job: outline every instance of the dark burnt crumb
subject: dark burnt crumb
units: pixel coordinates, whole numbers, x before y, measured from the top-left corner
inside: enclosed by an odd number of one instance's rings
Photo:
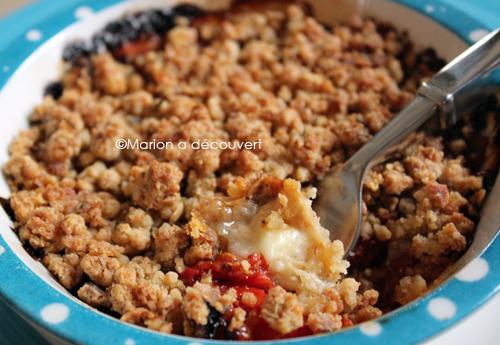
[[[0,204],[3,209],[10,219],[11,221],[15,222],[16,220],[15,214],[10,204],[10,200],[2,197],[0,197]]]
[[[225,337],[225,339],[230,340],[236,341],[239,340],[250,340],[251,336],[248,327],[244,324],[241,328],[235,331],[231,331],[227,328],[226,328],[224,333]]]
[[[379,21],[376,29],[379,34],[384,37],[389,33],[391,32],[395,32],[396,30],[396,28],[391,23]]]
[[[78,290],[86,283],[92,282],[88,276],[84,274],[80,282],[72,288],[68,290],[69,293],[75,297],[78,298]],[[56,279],[57,281],[57,277],[53,276],[55,280]]]
[[[328,23],[321,23],[323,27],[326,31],[331,32],[329,33],[333,32],[333,25],[332,25]]]
[[[114,311],[110,308],[106,307],[97,307],[97,310],[101,311],[101,312],[106,314],[112,317],[119,319],[121,316],[118,312]]]
[[[23,242],[23,247],[26,251],[33,259],[38,260],[42,260],[43,256],[44,258],[44,253],[42,249],[34,248],[28,244],[24,243]]]
[[[497,99],[493,94],[483,99],[477,108],[472,113],[469,119],[472,128],[472,132],[466,139],[467,145],[467,149],[465,153],[468,159],[468,165],[470,169],[484,176],[484,181],[485,187],[488,191],[493,185],[497,174],[499,163],[499,157],[497,152],[493,148],[498,148],[498,123],[500,114],[500,110]]]
[[[487,126],[488,122],[488,118],[487,114],[491,112],[495,112],[498,107],[498,102],[497,98],[493,95],[488,95],[490,96],[485,97],[478,106],[476,111],[477,115],[471,117],[471,121],[475,130],[478,131],[484,130]]]
[[[226,332],[227,327],[227,323],[223,315],[214,308],[209,305],[209,312],[207,325],[205,327],[206,337],[209,339],[213,339],[220,338],[220,334],[221,335]]]
[[[182,4],[175,6],[172,11],[173,15],[182,16],[191,19],[198,17],[204,14],[205,12],[201,9],[198,7],[191,4]]]
[[[420,69],[428,70],[437,71],[443,67],[447,63],[437,55],[435,49],[431,48],[427,48],[420,53],[417,57],[417,62]]]
[[[311,16],[315,16],[314,9],[314,7],[308,2],[304,2],[300,4],[301,8],[306,15]]]
[[[115,57],[123,59],[137,51],[155,49],[159,47],[164,34],[175,26],[175,18],[179,15],[190,20],[205,14],[203,10],[193,5],[187,4],[182,4],[175,7],[171,10],[167,9],[156,9],[127,14],[121,19],[110,22],[99,32],[94,35],[88,45],[84,42],[78,41],[71,43],[64,49],[63,56],[64,61],[74,64],[81,63],[87,59],[91,53],[100,53],[108,50],[112,52]],[[133,47],[129,46],[132,42],[137,44]]]
[[[207,306],[209,311],[207,323],[204,325],[195,324],[195,323],[191,321],[191,335],[199,338],[212,339],[231,339],[227,337],[229,332],[227,328],[228,325],[225,319],[223,314],[218,311],[207,302]]]
[[[63,92],[63,84],[59,81],[55,81],[57,82],[52,82],[47,85],[44,91],[44,95],[48,95],[50,96],[55,100],[57,100],[62,96]]]
[[[105,27],[101,38],[104,44],[109,48],[115,48],[128,41],[130,41],[138,38],[139,34],[137,30],[134,29],[134,24],[128,15],[124,20],[116,21],[109,24]]]
[[[461,137],[462,137],[462,129],[465,124],[464,119],[459,119],[456,124],[447,128],[443,130],[442,135],[447,145],[451,140]]]
[[[489,110],[485,110],[485,111],[478,112],[480,115],[472,117],[471,120],[472,126],[475,132],[479,133],[487,127],[488,122],[488,118],[487,113],[488,115]]]
[[[382,264],[387,257],[387,243],[385,242],[380,243],[380,242],[373,238],[372,239],[361,241],[355,246],[354,250],[350,252],[348,260],[351,264],[350,271],[358,271],[370,267],[378,267]]]
[[[78,40],[73,42],[69,44],[64,48],[62,57],[64,61],[73,64],[80,64],[87,59],[90,55],[91,50],[89,48],[86,42]]]
[[[168,11],[162,10],[153,10],[153,11],[140,14],[139,17],[143,24],[143,28],[145,32],[161,34],[166,32],[171,29],[175,26],[175,18]]]
[[[152,10],[127,15],[122,19],[111,22],[100,32],[94,36],[93,43],[97,51],[105,47],[111,50],[119,47],[124,44],[141,38],[148,35],[160,35],[171,29],[175,23],[174,17],[169,12],[162,10]]]
[[[497,178],[497,176],[492,174],[488,174],[486,175],[485,175],[483,180],[484,188],[489,191],[490,190],[492,189],[494,185]]]

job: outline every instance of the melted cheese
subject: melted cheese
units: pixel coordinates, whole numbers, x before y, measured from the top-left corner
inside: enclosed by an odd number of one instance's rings
[[[238,200],[227,203],[220,201],[218,205],[219,210],[223,210],[223,217],[211,217],[213,221],[208,224],[218,230],[220,236],[227,240],[227,249],[231,252],[240,256],[245,257],[252,253],[260,253],[266,258],[271,272],[279,284],[288,290],[311,290],[319,292],[325,288],[334,285],[342,273],[346,273],[348,264],[342,257],[344,253],[342,243],[338,241],[331,242],[329,238],[329,232],[320,225],[317,217],[311,207],[311,201],[304,196],[300,190],[300,184],[292,180],[285,180],[282,193],[274,200],[258,208],[256,204],[246,199]]]

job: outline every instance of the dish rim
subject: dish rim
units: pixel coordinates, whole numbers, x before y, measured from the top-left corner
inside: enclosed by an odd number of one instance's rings
[[[6,276],[16,274],[14,279],[5,279],[0,282],[0,298],[29,320],[67,341],[85,344],[138,344],[165,341],[174,344],[198,345],[204,344],[227,344],[227,341],[220,341],[161,334],[144,328],[124,323],[115,318],[105,315],[69,298],[49,285],[28,267],[21,260],[10,248],[4,238],[0,236],[0,272]],[[416,343],[435,335],[468,315],[500,290],[500,272],[491,269],[484,278],[478,281],[469,282],[453,278],[419,299],[379,318],[335,333],[274,341],[244,342],[258,344],[280,342],[303,344],[330,344],[333,340],[343,344],[400,343]],[[42,0],[19,11],[0,21],[0,32],[10,32],[0,39],[0,60],[11,68],[7,71],[0,69],[0,89],[4,87],[11,76],[38,47],[63,29],[77,21],[73,14],[78,7],[88,6],[97,12],[122,1],[118,0],[68,0],[54,3],[50,0]],[[472,43],[471,34],[472,30],[485,29],[485,24],[441,0],[429,0],[424,3],[417,0],[389,0],[424,14],[451,31],[468,43]],[[429,313],[429,304],[453,300],[456,310],[452,317],[442,320],[434,319]],[[59,323],[51,323],[44,320],[41,315],[41,309],[52,304],[69,311],[70,317]],[[500,239],[497,235],[490,243],[488,247],[475,262],[500,262]],[[40,29],[44,28],[45,37],[35,44],[22,44],[25,32],[34,25]],[[431,5],[436,11],[427,11]],[[446,14],[438,9],[446,8]],[[418,323],[419,332],[414,331]],[[17,49],[12,50],[14,43]]]

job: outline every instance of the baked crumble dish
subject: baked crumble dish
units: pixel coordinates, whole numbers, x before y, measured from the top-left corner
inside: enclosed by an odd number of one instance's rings
[[[444,64],[432,50],[416,51],[408,37],[386,24],[359,18],[329,26],[317,22],[307,6],[274,4],[263,6],[241,4],[223,13],[207,13],[186,4],[167,12],[156,10],[134,14],[110,24],[89,43],[75,42],[64,51],[65,68],[61,81],[48,85],[45,100],[32,112],[29,129],[19,134],[10,147],[11,157],[4,170],[13,193],[3,207],[12,212],[15,229],[27,250],[40,260],[63,286],[86,303],[128,322],[162,332],[209,338],[247,340],[287,338],[338,330],[379,316],[424,294],[445,268],[457,260],[471,241],[482,202],[498,167],[497,122],[500,113],[495,98],[489,98],[475,110],[470,119],[444,132],[417,134],[411,143],[388,161],[370,170],[363,190],[364,216],[362,238],[352,255],[345,260],[341,242],[330,240],[312,209],[316,182],[331,169],[336,169],[411,100],[418,84]],[[263,142],[259,149],[202,150],[174,147],[159,150],[119,149],[115,143],[121,139],[164,142]]]

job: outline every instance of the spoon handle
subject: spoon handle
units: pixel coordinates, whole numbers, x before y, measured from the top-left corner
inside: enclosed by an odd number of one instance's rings
[[[442,114],[441,123],[444,128],[448,124],[454,124],[458,119],[457,105],[455,101],[457,94],[467,86],[479,76],[484,75],[494,68],[500,66],[500,29],[496,29],[459,55],[439,71],[430,81],[424,82],[418,91],[418,93],[432,100],[439,105]]]
[[[453,94],[457,92],[463,87],[478,76],[486,73],[496,66],[500,63],[500,28],[487,35],[475,44],[456,57],[435,75],[428,84],[438,89],[447,94]]]
[[[443,68],[429,81],[425,83],[419,88],[416,98],[404,109],[391,120],[381,131],[346,162],[344,168],[362,175],[366,169],[385,153],[389,148],[399,143],[411,133],[418,129],[428,118],[435,114],[437,110],[448,111],[447,116],[456,116],[454,109],[454,95],[479,76],[483,75],[500,64],[500,29],[497,29],[466,50]]]

